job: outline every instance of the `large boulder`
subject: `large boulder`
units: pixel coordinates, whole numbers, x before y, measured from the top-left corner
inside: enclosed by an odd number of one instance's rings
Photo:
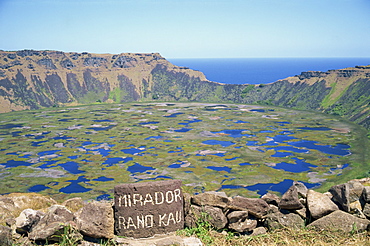
[[[83,235],[88,236],[94,238],[105,238],[109,239],[114,237],[114,218],[112,204],[106,202],[102,202],[92,201],[75,213],[77,228]]]
[[[285,214],[280,212],[276,212],[268,214],[264,222],[264,226],[268,228],[270,231],[273,230],[280,229],[286,227],[290,228],[295,229],[303,228],[305,224],[303,219],[298,215],[293,213],[289,213]]]
[[[229,224],[229,229],[236,230],[234,231],[239,232],[241,233],[253,231],[257,226],[257,220],[253,219],[246,219],[246,220]]]
[[[349,198],[349,186],[346,182],[345,184],[341,184],[333,186],[329,189],[329,192],[333,195],[332,200],[337,203],[340,209],[346,212],[349,212],[350,210],[349,203],[350,205]]]
[[[31,208],[32,209],[38,210],[42,209],[46,209],[53,205],[58,204],[55,200],[49,197],[44,196],[37,193],[10,193],[12,194],[0,195],[0,224],[11,218],[15,219],[25,209]]]
[[[31,209],[26,209],[21,212],[21,214],[15,219],[16,232],[20,234],[25,234],[31,231],[33,226],[35,226],[45,214],[43,212]]]
[[[297,186],[296,186],[293,184],[283,195],[280,201],[279,205],[280,209],[295,210],[301,209],[304,207],[300,201],[299,200]]]
[[[214,228],[219,229],[223,229],[227,225],[228,221],[226,217],[221,209],[216,207],[206,206],[200,207],[195,205],[191,205],[189,212],[185,217],[185,226],[188,227],[192,228],[197,227],[198,223],[201,223],[205,221],[209,222]]]
[[[297,190],[299,196],[303,198],[306,198],[307,197],[308,189],[304,184],[304,183],[296,181],[294,181],[293,184],[293,186],[295,186]]]
[[[211,206],[224,208],[227,207],[230,201],[229,199],[224,192],[204,192],[206,193],[201,193],[192,197],[192,203],[199,206],[207,206],[205,205]]]
[[[348,183],[349,191],[349,203],[352,203],[360,200],[362,196],[364,188],[364,187],[360,182],[355,180],[350,180],[352,181],[346,182]]]
[[[370,204],[368,203],[366,203],[363,209],[363,214],[367,217],[365,218],[370,219]]]
[[[227,216],[227,217],[229,224],[238,222],[243,221],[248,218],[248,211],[234,211],[230,213]]]
[[[74,217],[73,213],[63,206],[59,205],[53,205],[48,211],[40,220],[35,226],[33,226],[31,231],[28,235],[29,238],[34,241],[44,240],[51,241],[58,241],[62,240],[60,236],[64,233],[65,229],[71,227],[73,224]]]
[[[235,196],[237,197],[232,198],[230,205],[234,210],[246,210],[252,215],[259,219],[263,218],[267,215],[270,210],[270,208],[268,204],[262,199],[258,198],[247,198],[239,196]]]
[[[333,197],[333,201],[334,201],[339,205],[340,209],[346,212],[350,212],[350,204],[356,201],[360,201],[364,196],[364,187],[359,181],[353,180],[343,184],[332,186],[329,191],[332,193]]]
[[[337,205],[336,204],[332,202],[330,198],[324,194],[311,190],[309,190],[307,194],[307,203],[308,209],[313,219],[317,219],[322,217],[339,209]]]
[[[369,227],[370,221],[366,219],[362,219],[340,210],[338,210],[333,212],[328,215],[321,218],[308,225],[308,228],[314,228],[320,230],[324,230],[335,231],[339,230],[345,232],[360,232],[364,231]]]
[[[203,209],[203,211],[208,215],[206,218],[213,227],[217,229],[222,229],[226,227],[228,221],[221,208],[209,206],[205,206],[201,208]]]
[[[267,193],[260,198],[263,199],[266,203],[271,204],[277,206],[278,206],[278,205],[280,201],[280,196],[279,198],[276,194],[270,193],[269,192]]]
[[[230,213],[227,216],[229,224],[228,225],[229,229],[231,229],[241,233],[251,231],[255,229],[257,225],[257,220],[248,218],[248,212],[246,211],[234,211]]]
[[[370,203],[370,186],[364,186],[362,197],[362,200],[366,203]]]

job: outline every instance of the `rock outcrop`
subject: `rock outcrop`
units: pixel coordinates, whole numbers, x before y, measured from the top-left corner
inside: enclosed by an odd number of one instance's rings
[[[122,102],[142,100],[153,100],[160,92],[155,91],[156,78],[155,71],[166,71],[176,78],[180,77],[186,80],[195,80],[210,83],[201,72],[174,66],[157,53],[145,54],[122,53],[118,55],[81,53],[53,51],[44,51],[25,50],[10,52],[0,51],[0,112],[7,112],[15,110],[34,109],[70,104],[105,102]]]
[[[87,204],[75,213],[75,220],[77,227],[81,234],[89,237],[96,238],[107,238],[109,239],[114,237],[114,222],[113,209],[111,203],[103,203],[94,201]]]

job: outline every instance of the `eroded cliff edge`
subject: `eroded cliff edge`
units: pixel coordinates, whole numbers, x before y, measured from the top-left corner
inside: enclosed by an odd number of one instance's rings
[[[183,67],[173,65],[157,53],[143,54],[134,53],[108,54],[99,54],[52,51],[21,50],[23,51],[0,51],[0,112],[5,112],[46,107],[104,102],[161,101],[183,101],[226,102],[253,104],[265,104],[313,110],[341,116],[366,127],[370,129],[370,66],[360,66],[338,70],[330,70],[326,72],[303,72],[299,75],[264,85],[242,85],[224,84],[208,81],[202,72],[196,71]]]
[[[1,105],[0,112],[6,112],[14,110],[35,109],[42,107],[58,106],[65,104],[84,104],[96,102],[124,102],[142,100],[152,100],[154,84],[153,70],[166,69],[174,73],[178,73],[189,78],[195,77],[200,81],[207,81],[204,75],[200,72],[174,66],[157,53],[143,54],[124,53],[115,55],[107,54],[73,53],[66,53],[58,51],[44,51],[25,50],[12,52],[0,52],[0,95]]]

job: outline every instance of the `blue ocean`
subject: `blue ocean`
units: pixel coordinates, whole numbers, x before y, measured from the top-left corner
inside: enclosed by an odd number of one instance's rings
[[[370,58],[214,58],[210,59],[202,58],[196,59],[167,59],[172,63],[178,66],[188,67],[192,69],[202,71],[206,76],[208,80],[218,82],[229,84],[265,84],[277,81],[278,80],[297,75],[305,71],[323,71],[323,72],[334,69],[340,69],[362,65],[370,65]]]

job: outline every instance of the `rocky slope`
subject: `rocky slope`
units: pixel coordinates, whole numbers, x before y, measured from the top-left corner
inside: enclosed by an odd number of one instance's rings
[[[162,70],[167,70],[175,74],[179,73],[189,79],[194,77],[199,81],[207,81],[204,75],[200,72],[174,66],[157,53],[147,54],[134,54],[130,53],[114,55],[106,54],[74,53],[67,53],[56,51],[42,51],[24,50],[13,52],[0,52],[0,101],[1,105],[0,112],[6,112],[16,110],[32,109],[76,103],[111,102],[121,102],[143,100],[152,100],[152,91],[154,87],[153,71]]]
[[[325,233],[338,232],[347,235],[369,231],[370,221],[370,193],[369,178],[357,180],[352,180],[342,184],[332,186],[327,193],[322,193],[309,189],[302,183],[296,182],[280,197],[272,193],[267,193],[260,198],[251,198],[239,196],[229,197],[223,192],[207,192],[194,195],[184,193],[179,197],[181,214],[180,220],[186,222],[179,228],[191,230],[203,230],[203,234],[212,228],[216,230],[235,233],[237,240],[242,240],[243,236],[254,236],[271,233],[278,229],[287,228],[294,230],[305,228],[311,229]],[[114,212],[118,203],[112,203],[108,201],[91,201],[87,202],[78,197],[67,200],[60,205],[53,199],[36,193],[13,193],[0,196],[0,245],[37,245],[54,242],[64,245],[178,245],[204,245],[194,237],[191,241],[168,233],[162,237],[158,235],[147,239],[150,235],[145,233],[133,237],[119,237],[114,229],[118,222],[117,217]],[[138,222],[137,227],[133,222],[123,229],[129,231],[133,228],[137,229],[145,225]],[[162,228],[166,232],[168,224],[153,226]],[[247,245],[242,243],[236,245]],[[203,241],[207,242],[204,236]],[[150,211],[154,213],[159,211]]]
[[[166,60],[157,53],[145,54],[124,53],[115,55],[105,54],[76,53],[72,52],[23,50],[10,52],[0,51],[0,112],[7,112],[15,110],[34,109],[53,106],[107,102],[150,101],[154,100],[163,101],[199,101],[267,104],[313,110],[342,116],[370,129],[370,66],[360,66],[338,70],[330,70],[326,72],[303,72],[299,75],[265,85],[236,85],[224,84],[208,81],[203,73],[183,67],[175,66]]]
[[[358,67],[338,70],[330,70],[326,72],[303,72],[299,75],[282,80],[276,82],[248,92],[244,98],[244,102],[256,102],[266,104],[270,104],[301,109],[315,110],[327,113],[341,116],[364,126],[369,129],[370,127],[370,105],[370,66],[356,66]]]

